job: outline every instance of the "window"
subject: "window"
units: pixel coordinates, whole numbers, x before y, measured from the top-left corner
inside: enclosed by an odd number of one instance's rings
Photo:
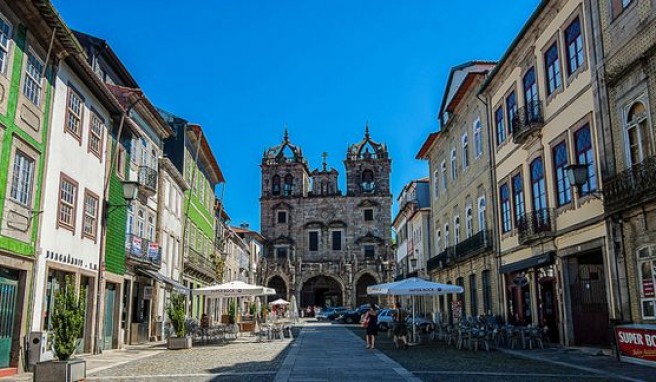
[[[309,251],[318,251],[319,247],[319,232],[315,231],[310,231],[309,234]]]
[[[284,178],[284,182],[283,195],[286,196],[291,196],[293,189],[293,178],[291,174],[287,174]]]
[[[482,144],[481,124],[480,119],[477,119],[474,123],[473,127],[474,139],[474,144],[475,158],[477,159],[481,156],[483,151]]]
[[[561,77],[561,73],[557,42],[554,42],[547,50],[544,55],[545,64],[547,77],[547,94],[550,95],[554,93],[561,85],[562,80]]]
[[[460,317],[466,317],[466,313],[465,298],[465,293],[461,293],[456,295],[456,300],[461,302],[462,311],[461,313],[463,315]],[[465,287],[464,282],[464,277],[458,277],[456,280],[456,285],[457,285],[463,288],[464,291]]]
[[[280,176],[276,175],[274,175],[272,179],[272,195],[276,196],[280,195],[281,189],[281,181]]]
[[[585,58],[581,25],[579,16],[565,29],[565,39],[568,67],[568,75],[571,75],[579,69],[584,64]]]
[[[576,158],[577,164],[583,164],[588,166],[588,181],[581,187],[580,192],[581,196],[587,195],[591,192],[597,190],[596,172],[594,162],[594,153],[592,147],[591,131],[588,123],[575,132],[574,137],[576,149]]]
[[[374,245],[368,244],[363,246],[364,254],[365,258],[369,259],[375,257],[375,249]]]
[[[441,163],[440,168],[441,166],[441,172],[442,178],[443,188],[446,192],[448,183],[447,174],[447,169],[446,162],[443,160]]]
[[[485,269],[482,273],[482,280],[483,298],[483,302],[484,314],[489,315],[491,314],[492,304],[492,289],[490,275],[490,271]]]
[[[373,209],[364,209],[364,221],[372,221],[374,220]]]
[[[341,251],[342,249],[342,232],[338,230],[334,231],[332,231],[332,250],[335,251]]]
[[[541,211],[547,208],[546,197],[546,191],[544,175],[544,168],[542,158],[537,158],[530,164],[531,178],[532,206],[534,213]]]
[[[26,67],[26,72],[23,89],[23,93],[31,102],[37,106],[40,106],[42,82],[42,74],[44,65],[31,49],[28,52],[28,57]]]
[[[638,289],[640,293],[642,315],[643,319],[652,319],[656,318],[656,296],[655,292],[656,278],[656,246],[644,247],[638,251],[638,269],[639,273],[638,282],[639,282]]]
[[[11,36],[11,30],[12,28],[8,21],[0,14],[0,73],[5,73],[8,65],[9,53],[9,43]]]
[[[515,91],[513,91],[506,97],[505,101],[507,114],[508,126],[510,133],[513,133],[513,126],[517,123],[516,118],[517,120],[517,114],[518,110],[517,99]]]
[[[61,174],[59,192],[58,217],[58,225],[71,230],[75,229],[76,208],[78,184],[70,178],[63,174]]]
[[[70,133],[79,140],[81,139],[81,131],[84,103],[84,102],[78,91],[69,85],[68,89],[66,114],[65,121],[65,125],[66,131]]]
[[[278,247],[276,248],[275,249],[275,254],[277,259],[286,259],[288,256],[288,247]]]
[[[497,145],[500,145],[505,142],[506,138],[506,133],[504,123],[504,112],[502,107],[500,105],[495,112],[495,126],[497,134]]]
[[[373,171],[369,170],[366,170],[362,172],[362,176],[361,191],[367,193],[375,191],[374,175]]]
[[[97,235],[97,229],[98,207],[99,200],[98,196],[94,194],[88,190],[85,190],[84,203],[84,211],[83,232],[84,236],[95,239]]]
[[[511,181],[512,183],[512,189],[514,210],[515,214],[514,215],[515,218],[514,221],[516,225],[523,217],[525,213],[525,206],[522,174],[518,174],[513,176]]]
[[[133,232],[134,217],[133,210],[131,205],[128,205],[127,210],[127,215],[126,234],[130,236]]]
[[[277,223],[282,224],[287,223],[288,219],[288,215],[287,211],[278,211],[277,214]]]
[[[148,240],[152,241],[151,242],[155,240],[155,230],[154,219],[152,215],[150,216],[148,216]]]
[[[508,185],[509,184],[505,183],[500,186],[501,209],[502,229],[502,233],[506,233],[510,231],[512,227],[511,220],[511,215],[510,198]]]
[[[468,145],[468,137],[466,132],[465,134],[463,134],[461,139],[462,149],[462,165],[463,169],[466,169],[469,165],[469,157],[468,152],[469,154]]]
[[[16,150],[14,161],[11,190],[11,198],[15,201],[25,206],[30,206],[32,201],[32,194],[35,160],[19,150]]]
[[[469,281],[470,303],[471,308],[470,312],[471,316],[476,317],[478,316],[477,287],[476,276],[477,275],[473,274],[469,276]]]
[[[138,235],[140,238],[144,238],[145,232],[145,220],[144,211],[140,209],[138,212],[137,217],[137,227]],[[195,235],[195,228],[192,224],[191,229],[191,243],[195,243],[196,238]]]
[[[441,231],[438,229],[436,232],[436,252],[437,254],[441,253]]]
[[[539,95],[537,85],[535,68],[531,67],[526,73],[523,78],[524,94],[524,98],[526,110],[524,116],[529,123],[539,120],[540,114]]]
[[[456,156],[456,150],[454,149],[452,149],[451,154],[451,173],[452,181],[455,181],[457,178]]]
[[[648,136],[647,115],[646,108],[642,102],[636,102],[630,108],[625,121],[625,134],[627,145],[627,158],[629,167],[640,163],[650,155],[649,134]]]
[[[88,148],[90,152],[91,152],[100,158],[102,157],[103,140],[104,132],[104,121],[97,114],[92,112],[91,117],[90,130]]]
[[[479,198],[478,203],[478,217],[479,231],[485,231],[486,229],[486,222],[485,218],[486,202],[485,198],[484,196]]]
[[[454,219],[454,244],[456,244],[460,243],[460,220],[459,216],[456,216]]]
[[[568,164],[567,151],[565,142],[561,142],[553,148],[553,162],[555,174],[556,188],[557,194],[556,200],[559,207],[571,203],[571,188],[567,174],[566,168]]]
[[[447,222],[444,226],[444,246],[445,250],[450,245],[449,236],[449,227]]]
[[[471,238],[473,235],[473,215],[472,208],[473,207],[469,206],[466,209],[466,238]]]
[[[433,183],[434,197],[436,200],[439,196],[439,173],[436,169],[433,174]]]
[[[126,152],[125,148],[121,145],[118,150],[116,162],[116,173],[119,178],[124,179],[126,178],[126,167],[127,163]]]

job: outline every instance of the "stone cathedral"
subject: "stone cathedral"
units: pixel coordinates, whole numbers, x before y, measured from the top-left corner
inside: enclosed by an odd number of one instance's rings
[[[390,281],[393,255],[391,244],[391,213],[392,195],[390,189],[391,160],[386,146],[371,139],[367,125],[364,137],[361,141],[348,147],[344,163],[346,174],[346,190],[340,190],[338,171],[328,166],[326,153],[321,168],[311,169],[300,147],[292,144],[286,130],[281,144],[265,151],[261,163],[262,185],[260,202],[261,206],[261,232],[266,240],[264,254],[258,273],[262,284],[275,289],[278,297],[289,299],[295,295],[300,308],[310,305],[327,306],[356,306],[371,301],[366,292],[366,287],[373,284]]]

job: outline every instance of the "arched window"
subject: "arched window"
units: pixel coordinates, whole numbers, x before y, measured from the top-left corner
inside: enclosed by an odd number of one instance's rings
[[[460,220],[459,216],[456,216],[454,219],[454,243],[456,246],[459,242],[460,244]]]
[[[373,192],[375,188],[374,175],[373,171],[369,170],[364,170],[362,173],[362,180],[361,187],[363,192]]]
[[[276,196],[280,195],[281,189],[281,179],[279,175],[274,175],[272,179],[272,195]]]
[[[152,241],[155,239],[155,228],[154,219],[152,215],[151,214],[148,218],[148,238],[151,242]]]
[[[140,209],[138,212],[137,217],[138,215],[137,227],[138,231],[138,235],[140,238],[144,238],[145,232],[145,216],[144,211]]]
[[[283,192],[284,196],[289,196],[292,194],[293,186],[293,177],[291,174],[287,174],[284,178],[284,183]]]
[[[441,251],[441,231],[438,229],[437,228],[436,235],[436,252],[438,255]]]
[[[635,102],[630,108],[627,114],[625,123],[626,137],[626,143],[628,167],[641,163],[644,159],[650,155],[647,114],[645,106],[642,102]]]
[[[439,171],[435,170],[437,171],[434,171],[433,185],[434,193],[434,198],[437,199],[439,195]]]
[[[532,196],[532,205],[534,213],[536,213],[547,208],[546,195],[545,181],[544,176],[544,168],[542,158],[537,158],[532,162],[530,166],[531,174]]]
[[[479,198],[478,203],[478,223],[479,231],[485,231],[486,229],[485,215],[486,203],[485,197],[484,196]]]
[[[448,223],[444,225],[444,245],[445,251],[449,246],[450,245],[449,238],[449,227]]]
[[[469,238],[473,236],[473,215],[472,208],[473,207],[469,206],[466,209],[466,238]]]
[[[451,173],[452,181],[455,181],[457,177],[456,157],[456,150],[454,149],[452,149],[451,154]]]

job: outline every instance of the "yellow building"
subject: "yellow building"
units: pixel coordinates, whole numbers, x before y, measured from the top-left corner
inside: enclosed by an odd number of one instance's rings
[[[505,301],[504,313],[510,323],[546,326],[552,342],[581,345],[609,345],[609,335],[607,247],[602,201],[598,199],[599,181],[598,139],[594,115],[592,34],[589,23],[589,1],[552,0],[542,1],[481,87],[487,106],[496,183],[497,226],[500,237],[499,247],[501,288]],[[588,180],[579,190],[569,183],[568,167],[572,164],[587,164]]]

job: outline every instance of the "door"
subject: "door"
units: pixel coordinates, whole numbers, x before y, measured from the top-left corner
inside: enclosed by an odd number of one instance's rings
[[[16,303],[17,297],[18,281],[6,278],[0,277],[0,368],[6,368],[10,366],[11,351],[16,313]]]
[[[555,291],[553,278],[544,281],[540,280],[540,305],[541,323],[548,328],[547,333],[551,342],[555,344],[559,342],[557,305],[555,299]]]
[[[571,260],[569,265],[571,306],[575,345],[583,345],[608,346],[610,342],[610,332],[608,307],[606,295],[604,269],[601,251],[579,256]]]
[[[111,349],[113,344],[114,322],[114,310],[116,290],[115,284],[107,284],[105,294],[104,326],[104,332],[103,336],[104,340],[104,344],[103,349]]]
[[[529,124],[538,120],[540,114],[539,105],[539,98],[537,86],[535,68],[530,68],[526,73],[523,79],[524,93],[525,104],[526,110],[525,114],[526,122]]]
[[[80,354],[85,352],[86,346],[85,340],[89,334],[88,329],[90,323],[89,310],[92,303],[92,296],[90,292],[90,278],[86,276],[81,276],[80,285],[80,293],[84,289],[85,300],[84,323],[82,330],[78,339],[78,343],[76,349],[76,353]]]

